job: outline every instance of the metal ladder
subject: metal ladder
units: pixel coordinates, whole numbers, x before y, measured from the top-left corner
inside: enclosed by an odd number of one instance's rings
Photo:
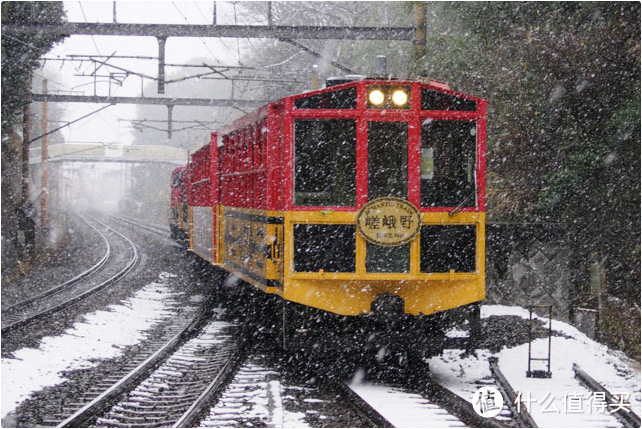
[[[527,378],[551,378],[552,375],[551,370],[551,348],[552,326],[552,305],[531,305],[529,308],[529,330],[528,363],[528,368],[526,374]],[[546,358],[532,357],[532,343],[534,334],[545,334],[548,333],[548,353]],[[533,308],[548,308],[549,312],[549,324],[548,331],[544,330],[539,330],[533,331]],[[531,361],[547,361],[547,370],[531,370]]]

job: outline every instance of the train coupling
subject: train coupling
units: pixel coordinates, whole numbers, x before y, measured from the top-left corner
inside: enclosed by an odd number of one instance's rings
[[[389,325],[389,324],[403,321],[405,314],[405,302],[402,297],[389,293],[382,294],[378,294],[371,304],[371,313],[370,315],[372,319]]]

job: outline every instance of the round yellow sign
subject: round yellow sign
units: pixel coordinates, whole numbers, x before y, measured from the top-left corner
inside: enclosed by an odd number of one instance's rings
[[[393,197],[381,197],[373,200],[364,205],[359,212],[357,216],[357,227],[360,233],[367,241],[380,246],[391,247],[399,246],[409,242],[418,234],[421,224],[421,218],[418,209],[412,204],[404,199]]]

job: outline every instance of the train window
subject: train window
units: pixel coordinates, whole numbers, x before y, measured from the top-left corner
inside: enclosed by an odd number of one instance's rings
[[[475,121],[452,121],[427,119],[422,123],[421,138],[421,206],[426,207],[474,207],[476,203],[476,125]]]
[[[370,273],[408,273],[410,270],[410,245],[409,243],[396,247],[382,247],[368,242],[366,246],[366,256],[365,261],[366,267],[366,271]]]
[[[229,136],[225,135],[224,137],[223,135],[223,158],[221,163],[222,167],[222,171],[225,175],[226,174],[230,172],[231,150],[229,143]]]
[[[408,126],[407,122],[369,122],[368,127],[368,198],[390,197],[407,198],[407,178]]]
[[[421,106],[422,110],[438,110],[461,111],[474,111],[478,109],[475,101],[466,99],[459,97],[425,88],[422,88],[421,93]]]
[[[323,120],[296,120],[294,128],[295,145],[294,166],[294,204],[301,206],[354,206],[356,202],[356,120],[325,119]]]
[[[420,242],[420,269],[422,273],[448,273],[451,269],[457,272],[475,272],[476,230],[475,225],[425,225],[421,227]]]
[[[242,171],[246,171],[249,170],[251,151],[251,146],[249,140],[249,134],[247,129],[243,129],[241,133],[242,133],[243,156],[242,167]]]
[[[356,226],[354,225],[295,224],[293,228],[294,240],[294,272],[317,272],[322,269],[326,272],[355,272],[356,262]]]
[[[234,140],[233,141],[235,153],[234,166],[234,171],[237,172],[241,171],[241,167],[242,163],[241,163],[243,155],[241,143],[241,132],[237,131],[233,133]]]
[[[246,170],[253,170],[253,163],[254,154],[253,156],[254,148],[253,127],[248,127],[245,134],[245,138],[247,149],[247,153]]]
[[[324,93],[294,100],[294,105],[295,109],[356,109],[356,87],[351,87],[343,89]]]
[[[251,127],[252,132],[253,150],[252,169],[258,169],[260,164],[260,160],[261,144],[260,137],[258,133],[258,128],[256,124]]]
[[[179,188],[181,185],[181,181],[180,172],[178,172],[172,177],[171,186],[173,188]]]
[[[231,133],[228,138],[229,163],[230,168],[229,169],[230,172],[234,172],[237,171],[236,168],[236,157],[235,138],[234,133]]]
[[[255,168],[258,169],[262,169],[263,165],[263,161],[264,153],[263,149],[264,147],[264,143],[262,140],[258,140],[256,149],[255,154],[256,152],[256,157]]]

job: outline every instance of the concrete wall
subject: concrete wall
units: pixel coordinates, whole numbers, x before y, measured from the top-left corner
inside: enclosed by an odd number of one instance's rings
[[[565,242],[563,232],[557,226],[506,224],[488,224],[487,229],[486,254],[487,294],[487,304],[518,305],[526,308],[530,305],[553,305],[553,317],[558,320],[569,321],[570,271],[570,252]],[[537,313],[543,316],[548,316],[548,310],[538,310]]]

